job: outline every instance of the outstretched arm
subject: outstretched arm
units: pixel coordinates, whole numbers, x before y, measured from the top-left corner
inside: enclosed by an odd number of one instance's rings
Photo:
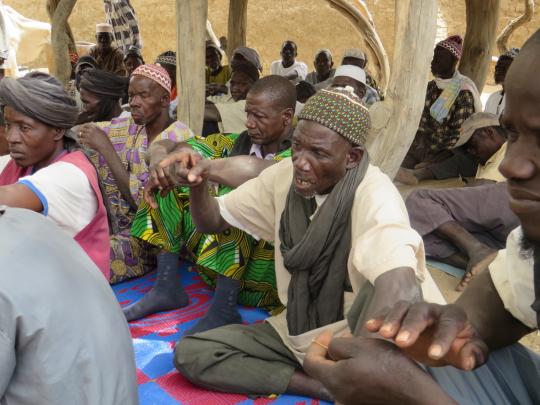
[[[210,169],[209,176],[209,180],[226,186],[235,188],[249,180],[258,176],[262,171],[278,162],[274,160],[266,160],[250,156],[234,156],[232,157],[213,160],[208,162]]]

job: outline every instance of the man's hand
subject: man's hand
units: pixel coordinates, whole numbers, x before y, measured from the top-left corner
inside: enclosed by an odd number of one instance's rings
[[[488,348],[486,344],[479,336],[462,309],[455,305],[439,305],[422,302],[413,304],[405,301],[400,301],[394,307],[371,319],[366,322],[366,329],[373,333],[377,332],[386,339],[391,339],[415,359],[427,365],[435,366],[450,365],[465,370],[471,370],[485,363],[488,356]]]
[[[154,197],[155,192],[159,190],[164,197],[173,187],[182,186],[194,187],[198,186],[208,178],[210,170],[210,162],[203,159],[199,153],[190,148],[185,148],[176,151],[170,154],[158,163],[150,166],[149,172],[150,176],[144,190],[144,199],[152,208],[157,209],[157,204]]]
[[[109,138],[105,132],[96,125],[91,123],[87,123],[79,127],[78,137],[78,141],[81,145],[85,147],[93,150],[103,155],[105,150],[113,147],[111,143]]]
[[[392,343],[378,339],[357,337],[333,338],[329,332],[323,332],[310,347],[303,364],[306,373],[318,380],[328,389],[337,401],[346,404],[371,403],[389,403],[412,404],[436,403],[441,404],[454,403],[430,377],[411,359]],[[415,386],[415,390],[410,390],[411,386]]]

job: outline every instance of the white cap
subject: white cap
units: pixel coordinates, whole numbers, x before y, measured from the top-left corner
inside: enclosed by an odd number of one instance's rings
[[[349,77],[358,81],[366,85],[366,75],[365,71],[361,68],[357,66],[351,65],[341,65],[336,69],[334,77],[342,76]]]
[[[366,60],[366,56],[364,52],[361,50],[357,48],[348,48],[350,49],[346,49],[343,55],[343,58],[349,57],[352,58],[360,59],[364,61]]]
[[[96,24],[96,32],[97,34],[102,33],[113,33],[113,26],[107,23],[98,23],[100,24]]]

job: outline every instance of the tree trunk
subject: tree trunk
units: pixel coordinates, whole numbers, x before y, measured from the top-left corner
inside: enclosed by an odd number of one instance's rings
[[[69,57],[69,50],[75,50],[73,35],[68,23],[68,19],[75,5],[77,0],[47,0],[47,9],[51,22],[51,44],[53,49],[54,61],[53,75],[64,84],[70,80],[72,68]]]
[[[233,51],[239,46],[246,46],[247,16],[248,0],[230,0],[229,6],[228,29],[228,37],[227,54],[229,61],[231,60]]]
[[[178,110],[178,120],[186,124],[197,134],[201,133],[204,116],[205,94],[205,47],[208,0],[176,0],[177,42],[177,84],[179,97]]]
[[[510,23],[506,26],[498,37],[496,42],[500,55],[508,50],[508,40],[515,30],[521,26],[522,26],[531,20],[534,14],[535,8],[535,0],[524,0],[525,5],[525,9],[524,14],[509,22]]]
[[[334,8],[349,20],[365,39],[365,44],[371,51],[375,55],[375,59],[374,63],[380,73],[378,80],[379,89],[385,92],[387,88],[390,68],[387,54],[375,29],[369,12],[363,0],[357,0],[355,6],[348,0],[326,0],[332,8]],[[359,47],[364,49],[364,46]],[[395,0],[400,2],[401,0]]]
[[[460,64],[460,72],[472,79],[481,93],[485,83],[490,64],[493,47],[495,40],[500,7],[500,0],[466,0],[467,25],[463,49],[463,55]]]
[[[423,109],[430,64],[432,58],[437,19],[437,0],[400,0],[395,2],[396,17],[395,24],[395,47],[387,96],[384,101],[375,104],[369,109],[372,120],[372,127],[367,146],[372,162],[393,179],[415,136]]]

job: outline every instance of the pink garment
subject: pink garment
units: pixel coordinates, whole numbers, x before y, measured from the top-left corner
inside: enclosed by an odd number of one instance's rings
[[[97,198],[98,204],[98,208],[96,214],[91,222],[77,234],[74,238],[98,267],[108,281],[110,277],[110,252],[109,229],[106,210],[99,187],[96,169],[84,154],[80,151],[61,154],[53,163],[60,162],[60,161],[73,164],[85,174]],[[21,178],[32,174],[32,168],[23,168],[16,165],[15,161],[11,160],[0,175],[0,186],[14,184]]]

